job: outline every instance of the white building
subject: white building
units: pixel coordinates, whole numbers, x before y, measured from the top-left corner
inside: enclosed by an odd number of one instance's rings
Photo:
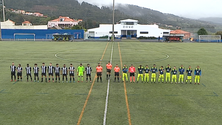
[[[7,21],[3,22],[1,22],[1,29],[48,29],[47,25],[31,25],[31,23],[27,21],[23,22],[23,24],[21,25],[15,25],[15,22],[12,21],[8,19]]]
[[[138,24],[138,20],[128,19],[124,20],[120,20],[120,24],[115,24],[114,27],[114,31],[115,37],[121,38],[125,38],[132,39],[130,38],[148,37],[154,37],[158,38],[159,37],[163,37],[163,35],[170,34],[170,30],[164,29],[159,28],[159,26],[154,24],[155,25],[144,25]],[[98,28],[89,29],[87,32],[89,38],[90,37],[95,37],[95,38],[107,36],[112,36],[112,24],[100,24]]]

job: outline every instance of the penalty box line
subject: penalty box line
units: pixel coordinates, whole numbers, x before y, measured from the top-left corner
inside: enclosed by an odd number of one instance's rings
[[[88,95],[86,99],[83,107],[80,115],[78,120],[77,125],[80,125],[84,112],[88,102],[90,96],[92,91],[93,87],[94,86],[97,75],[95,75],[95,76],[92,83],[91,87],[88,93]],[[109,42],[108,42],[105,48],[101,58],[100,63],[101,63],[106,52],[107,48],[109,44]]]

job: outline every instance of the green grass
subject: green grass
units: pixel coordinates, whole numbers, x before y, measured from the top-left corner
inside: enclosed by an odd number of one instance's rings
[[[135,41],[137,42],[120,42],[121,51],[123,64],[129,65],[133,63],[136,67],[140,65],[147,65],[151,66],[155,63],[157,67],[169,65],[178,67],[182,64],[187,68],[190,64],[193,69],[199,64],[202,69],[201,85],[187,84],[139,83],[126,83],[127,92],[132,125],[148,125],[146,124],[158,125],[162,124],[167,125],[190,124],[198,125],[221,124],[222,111],[221,91],[222,87],[221,82],[222,78],[219,70],[222,61],[220,53],[222,53],[222,44],[214,43],[149,43]],[[33,67],[34,63],[37,63],[39,67],[43,61],[48,65],[51,61],[54,66],[57,62],[61,66],[65,63],[68,67],[71,62],[76,68],[81,62],[85,67],[88,62],[93,67],[93,71],[92,79],[95,75],[95,67],[100,60],[107,43],[105,42],[22,42],[2,41],[0,44],[0,65],[0,118],[1,124],[12,125],[56,125],[77,124],[81,112],[92,83],[46,83],[26,82],[25,71],[23,71],[23,82],[10,82],[10,68],[11,62],[15,62],[16,66],[20,63],[24,69],[28,62]],[[101,125],[103,121],[107,84],[106,78],[104,69],[103,76],[103,83],[95,83],[90,96],[81,121],[81,125]],[[127,109],[126,104],[123,83],[113,83],[113,73],[110,88],[109,100],[107,118],[107,125],[128,125]],[[112,62],[113,65],[120,64],[120,60],[118,47],[118,43],[109,43],[106,52],[102,61],[102,65],[105,69],[106,62],[110,60],[112,44],[114,48]]]

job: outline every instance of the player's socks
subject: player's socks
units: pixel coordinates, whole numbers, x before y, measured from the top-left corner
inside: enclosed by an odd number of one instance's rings
[[[71,76],[70,78],[70,83],[71,81]]]
[[[97,77],[97,83],[99,81],[99,77]]]
[[[41,82],[43,82],[43,78],[41,78]]]
[[[132,82],[132,76],[130,76],[130,82]]]
[[[109,73],[109,77],[110,79],[110,75]]]
[[[135,82],[135,76],[133,76],[133,82]]]
[[[102,77],[100,77],[100,81],[102,82]]]
[[[75,82],[75,78],[73,76],[73,82]]]

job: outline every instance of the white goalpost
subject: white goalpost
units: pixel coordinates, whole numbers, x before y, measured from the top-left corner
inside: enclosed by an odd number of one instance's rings
[[[35,41],[35,33],[14,33],[14,38],[15,42],[17,40],[23,40],[28,41],[32,40]]]
[[[221,35],[199,35],[199,42],[221,42]]]

